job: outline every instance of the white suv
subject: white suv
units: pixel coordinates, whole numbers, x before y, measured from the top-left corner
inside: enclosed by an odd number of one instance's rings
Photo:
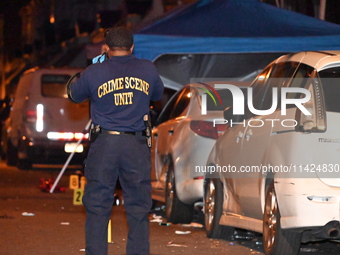
[[[84,130],[89,120],[89,103],[74,104],[67,98],[66,89],[66,84],[71,77],[82,70],[65,68],[60,69],[54,68],[45,69],[43,68],[32,68],[24,73],[20,78],[16,91],[14,100],[9,117],[5,123],[3,134],[3,146],[6,153],[8,165],[16,166],[20,169],[30,169],[33,163],[63,164],[70,154],[74,151],[78,141],[82,138],[82,142],[77,148],[71,163],[83,164],[82,163],[86,156],[89,143],[87,137],[84,137]]]
[[[206,233],[210,237],[220,236],[221,225],[227,226],[227,230],[233,231],[233,227],[246,229],[262,233],[265,254],[286,255],[298,254],[301,242],[325,240],[340,240],[340,108],[340,50],[332,52],[303,52],[282,56],[268,65],[254,81],[244,101],[244,114],[235,114],[235,107],[241,107],[243,104],[235,104],[224,112],[224,122],[228,122],[229,126],[223,135],[219,137],[208,159],[206,166],[202,166],[201,171],[205,172],[204,192]],[[234,96],[234,103],[241,100]]]

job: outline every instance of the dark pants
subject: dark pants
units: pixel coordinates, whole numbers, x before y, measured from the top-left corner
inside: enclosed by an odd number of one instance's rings
[[[148,213],[152,206],[150,176],[150,152],[147,146],[145,137],[126,134],[121,135],[103,134],[99,134],[96,141],[91,144],[88,156],[85,162],[85,175],[87,182],[83,199],[83,203],[86,210],[86,255],[106,255],[108,252],[108,225],[114,201],[114,192],[118,176],[123,191],[124,207],[126,213],[128,225],[128,234],[126,252],[127,255],[145,255],[149,254],[150,247],[149,240],[149,226]]]

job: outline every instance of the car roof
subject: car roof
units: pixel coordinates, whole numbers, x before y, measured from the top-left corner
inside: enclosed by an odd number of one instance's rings
[[[223,84],[234,85],[238,87],[249,87],[251,83],[252,82],[244,81],[235,81],[229,80],[231,81],[227,81],[215,80],[217,81],[201,82],[197,82],[188,84],[184,87],[188,87],[188,86],[193,89],[200,88],[206,88],[206,86],[213,88],[217,90],[221,89],[223,88],[215,88],[215,85],[218,84]],[[198,90],[200,94],[206,92],[203,90]]]
[[[307,51],[289,54],[282,56],[274,61],[274,62],[279,63],[291,61],[296,62],[300,62],[307,65],[311,66],[317,70],[318,71],[320,71],[327,68],[340,66],[340,51],[334,51],[336,50],[332,51]]]

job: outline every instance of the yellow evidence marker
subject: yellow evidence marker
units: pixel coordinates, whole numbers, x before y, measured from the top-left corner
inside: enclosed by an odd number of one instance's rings
[[[83,175],[80,179],[80,189],[84,190],[85,189],[86,179]]]
[[[74,190],[79,188],[79,176],[77,175],[70,175],[69,186],[69,188]]]
[[[73,200],[73,204],[76,205],[82,205],[82,199],[84,191],[83,190],[78,188],[79,189],[74,189]]]
[[[108,243],[112,243],[112,237],[111,224],[111,220],[110,218],[108,225]]]

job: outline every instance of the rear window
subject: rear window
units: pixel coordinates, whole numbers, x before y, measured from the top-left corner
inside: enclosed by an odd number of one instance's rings
[[[321,71],[319,74],[323,88],[324,97],[325,99],[326,111],[336,112],[340,112],[340,102],[339,98],[340,94],[340,67],[334,67],[336,68],[332,68]]]
[[[47,74],[46,74],[45,74],[41,76],[41,90],[42,96],[46,97],[67,98],[66,86],[67,82],[70,78],[70,75]]]

